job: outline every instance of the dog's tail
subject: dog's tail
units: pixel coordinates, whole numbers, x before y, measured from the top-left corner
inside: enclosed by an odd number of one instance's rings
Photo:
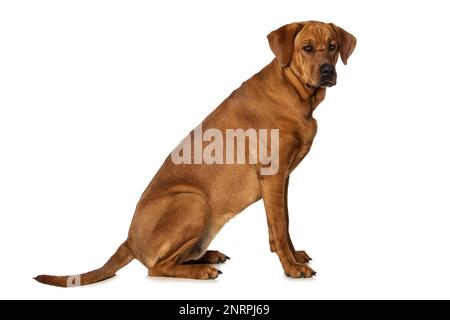
[[[135,258],[128,245],[126,240],[118,249],[114,255],[99,269],[78,275],[68,276],[62,276],[40,275],[34,278],[38,282],[45,284],[62,287],[67,287],[85,285],[94,283],[113,277],[117,271],[125,266]]]

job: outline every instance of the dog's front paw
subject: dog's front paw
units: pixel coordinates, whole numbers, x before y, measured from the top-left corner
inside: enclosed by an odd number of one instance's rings
[[[309,278],[313,277],[316,273],[315,271],[306,264],[302,263],[289,263],[291,264],[284,265],[283,268],[285,272],[286,276],[294,278]]]
[[[312,260],[309,256],[305,251],[296,251],[295,254],[295,258],[298,263],[307,263]]]

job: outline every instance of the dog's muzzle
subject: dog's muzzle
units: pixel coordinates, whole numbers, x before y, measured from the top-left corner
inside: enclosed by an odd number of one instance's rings
[[[330,87],[336,84],[336,71],[334,65],[326,63],[327,64],[322,64],[319,69],[320,75],[320,82],[319,86],[324,87]]]

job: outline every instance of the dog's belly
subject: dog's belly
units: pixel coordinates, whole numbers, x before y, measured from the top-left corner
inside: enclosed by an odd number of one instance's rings
[[[215,173],[214,179],[208,183],[209,188],[206,189],[213,214],[221,216],[234,216],[256,201],[261,199],[261,191],[255,167],[244,165],[223,165],[220,171]]]

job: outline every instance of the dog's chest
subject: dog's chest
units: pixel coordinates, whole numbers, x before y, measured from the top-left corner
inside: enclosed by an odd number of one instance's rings
[[[298,145],[302,146],[303,145],[311,145],[317,132],[317,121],[312,117],[308,117],[310,118],[301,118],[297,122],[295,128],[295,135]]]
[[[311,117],[310,119],[300,122],[299,126],[296,131],[297,142],[295,145],[293,152],[294,155],[292,159],[290,171],[294,170],[308,153],[312,145],[315,136],[317,132],[317,123],[315,119]]]

